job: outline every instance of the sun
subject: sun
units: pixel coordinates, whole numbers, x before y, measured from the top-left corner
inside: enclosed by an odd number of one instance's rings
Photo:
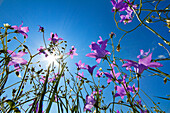
[[[54,54],[47,53],[48,55],[48,56],[43,58],[44,61],[47,62],[47,65],[53,64],[54,62],[54,65],[58,65],[57,58],[58,60],[58,56]]]

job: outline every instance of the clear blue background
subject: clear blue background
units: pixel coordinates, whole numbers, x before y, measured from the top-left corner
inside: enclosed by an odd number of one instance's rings
[[[112,32],[116,33],[116,38],[113,39],[116,46],[118,41],[123,34],[116,26],[113,18],[114,14],[111,12],[112,6],[109,0],[0,0],[0,24],[2,27],[3,23],[8,23],[11,25],[15,25],[19,26],[23,20],[25,26],[29,26],[30,30],[28,34],[27,44],[31,51],[31,52],[35,53],[38,48],[43,45],[42,34],[37,32],[39,27],[36,25],[40,25],[45,28],[45,32],[46,42],[50,35],[51,32],[56,33],[62,38],[68,42],[68,49],[73,45],[77,48],[77,52],[79,55],[74,57],[73,60],[69,60],[70,68],[75,70],[75,66],[71,65],[80,60],[85,63],[91,65],[91,66],[96,64],[95,60],[84,56],[91,52],[89,46],[92,41],[96,42],[100,36],[104,39],[109,38],[109,33]],[[144,48],[144,51],[148,51],[150,49],[153,54],[153,59],[157,59],[159,55],[164,55],[164,57],[168,57],[167,52],[161,47],[157,44],[158,42],[163,43],[163,41],[143,26],[134,31],[126,35],[123,39],[121,43],[121,53],[116,52],[116,56],[124,59],[128,59],[137,60],[136,56],[139,55],[139,50]],[[157,102],[161,102],[161,108],[167,112],[170,112],[170,101],[162,100],[153,96],[163,96],[170,95],[170,83],[163,84],[163,78],[155,76],[151,77],[148,73],[143,73],[143,75],[140,84],[141,88],[152,98]],[[160,33],[164,37],[168,40],[169,38],[168,28],[164,26],[166,24],[161,22],[156,24],[148,24]],[[129,29],[139,24],[135,16],[132,23],[125,25],[123,23],[119,25],[125,29]],[[165,66],[161,68],[165,73],[170,73],[169,66],[170,61],[162,62]],[[162,2],[161,6],[166,6],[169,0]],[[104,91],[105,96],[112,94],[107,94],[107,91]],[[111,46],[108,46],[107,49],[111,51]],[[146,13],[142,13],[142,15],[146,15]],[[114,87],[110,87],[109,90]],[[119,16],[117,19],[119,20]]]

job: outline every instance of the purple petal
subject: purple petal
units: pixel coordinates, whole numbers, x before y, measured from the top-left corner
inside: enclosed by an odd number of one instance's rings
[[[10,28],[15,28],[13,29],[18,30],[18,26],[15,25]]]
[[[156,62],[152,62],[147,65],[149,67],[154,67],[155,68],[164,66],[160,63]]]
[[[21,27],[21,30],[25,32],[25,33],[29,32],[29,28],[27,27]]]
[[[10,56],[15,56],[16,54],[16,53],[10,50],[7,50],[8,53],[12,55]]]
[[[139,59],[139,64],[143,64],[147,66],[151,61],[152,57],[152,53],[150,54],[146,57],[142,59]]]

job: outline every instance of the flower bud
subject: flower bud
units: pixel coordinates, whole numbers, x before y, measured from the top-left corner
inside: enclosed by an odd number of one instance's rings
[[[100,66],[99,70],[102,71],[102,68]]]
[[[159,46],[163,46],[163,44],[159,43],[158,42]]]
[[[11,27],[8,23],[4,23],[6,24],[3,24],[5,28],[10,28]]]
[[[116,51],[120,52],[120,44],[118,44]]]

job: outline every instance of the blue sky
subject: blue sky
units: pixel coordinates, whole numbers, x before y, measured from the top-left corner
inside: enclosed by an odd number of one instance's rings
[[[42,36],[38,31],[38,25],[45,27],[45,32],[46,42],[50,35],[51,32],[56,33],[62,38],[68,42],[68,48],[74,45],[77,49],[77,53],[80,55],[71,60],[69,60],[68,64],[72,64],[79,61],[80,59],[87,64],[92,65],[96,65],[95,59],[85,57],[86,54],[91,52],[89,46],[93,40],[95,43],[99,38],[100,35],[103,39],[109,38],[109,33],[112,32],[116,33],[116,37],[114,40],[115,46],[119,39],[123,34],[116,26],[114,21],[113,14],[111,11],[112,7],[110,0],[47,0],[0,0],[0,21],[1,27],[4,23],[8,23],[11,25],[20,25],[22,20],[24,22],[24,26],[29,26],[30,30],[28,34],[27,44],[33,54],[43,43]],[[123,39],[121,43],[121,48],[122,48],[120,53],[116,52],[116,56],[127,59],[137,60],[136,56],[139,55],[139,50],[144,48],[144,51],[148,51],[150,49],[153,54],[154,59],[158,58],[159,55],[163,55],[168,58],[168,55],[164,49],[157,44],[158,42],[163,43],[158,37],[149,31],[143,26],[137,29],[137,30],[126,35]],[[156,76],[152,77],[148,76],[147,72],[141,80],[141,88],[147,92],[151,96],[164,96],[170,94],[170,85],[169,81],[165,86],[162,79]],[[166,28],[162,22],[155,24],[150,24],[155,30],[159,30],[160,34],[168,40],[169,35],[167,27]],[[154,97],[151,98],[155,99],[157,103],[158,101],[162,102],[160,106],[165,110],[170,112],[170,105],[168,101],[163,101]],[[139,24],[139,23],[135,17],[132,23],[125,25],[123,23],[119,25],[126,29],[130,29]],[[170,71],[168,68],[169,61],[167,61],[162,68],[166,73],[170,73]],[[160,5],[164,6],[168,3],[167,1]],[[111,46],[108,46],[108,50],[111,50]],[[72,66],[71,65],[71,69],[76,67]],[[146,15],[143,12],[142,15]],[[119,16],[117,19],[119,20]]]

